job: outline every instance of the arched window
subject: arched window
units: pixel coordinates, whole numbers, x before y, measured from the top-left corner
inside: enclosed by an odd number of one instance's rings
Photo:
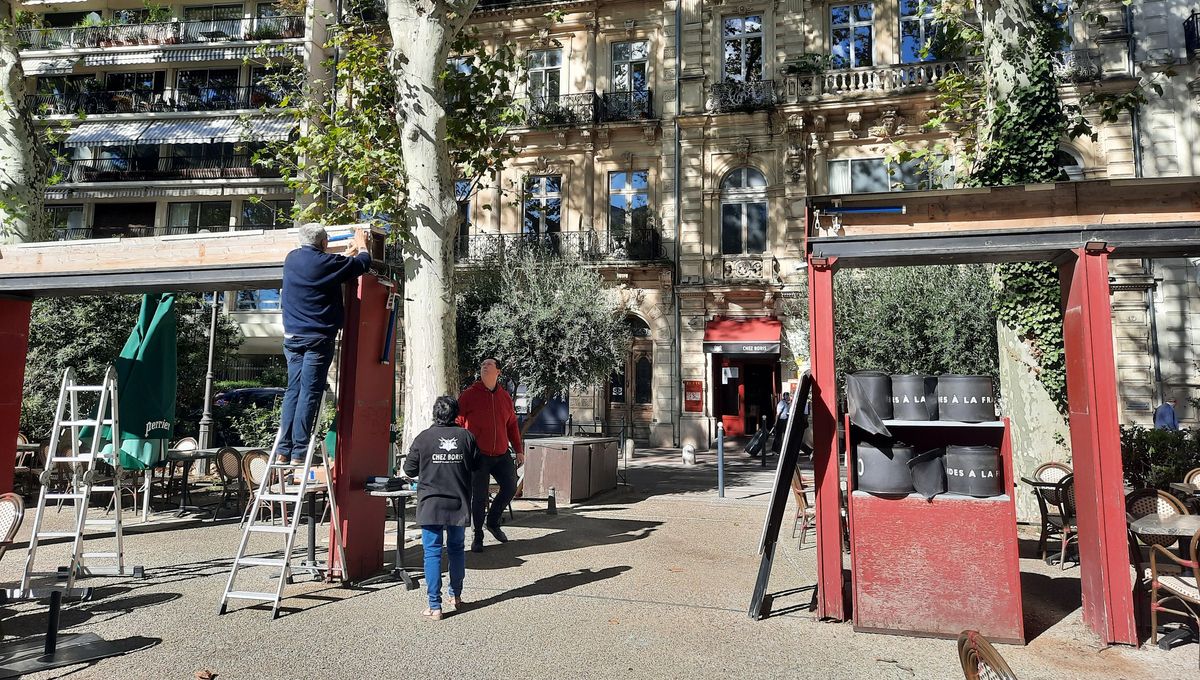
[[[721,237],[722,255],[757,254],[765,252],[767,239],[767,221],[766,178],[760,171],[749,167],[740,167],[729,172],[721,183]]]
[[[646,355],[641,355],[635,362],[635,367],[634,392],[636,404],[647,405],[651,403],[652,383],[652,366],[650,358]]]
[[[631,315],[626,317],[626,323],[630,330],[631,335],[634,339],[641,338],[649,338],[651,335],[650,329],[647,323],[639,317]]]
[[[1056,151],[1055,158],[1058,166],[1066,176],[1067,181],[1078,181],[1084,179],[1083,164],[1080,158],[1072,151],[1062,148]]]

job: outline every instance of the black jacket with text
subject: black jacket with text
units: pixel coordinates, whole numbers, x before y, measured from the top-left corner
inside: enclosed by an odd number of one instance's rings
[[[403,471],[408,477],[418,477],[416,523],[422,526],[435,525],[470,526],[470,500],[472,471],[478,467],[480,453],[473,435],[466,429],[453,426],[433,426],[421,433],[415,438],[403,465]]]

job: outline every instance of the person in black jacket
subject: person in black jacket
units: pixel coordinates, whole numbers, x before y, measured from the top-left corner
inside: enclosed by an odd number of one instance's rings
[[[455,426],[459,405],[453,397],[441,396],[435,402],[433,409],[434,425],[417,435],[404,462],[403,471],[407,477],[418,477],[416,523],[422,526],[422,534],[428,602],[424,615],[435,621],[442,619],[441,584],[441,561],[444,543],[449,563],[449,582],[448,595],[455,612],[462,608],[462,592],[465,573],[465,528],[471,521],[471,486],[472,474],[479,464],[479,452],[474,436],[466,429]]]
[[[300,246],[289,253],[284,260],[281,305],[284,334],[283,347],[287,365],[288,383],[281,406],[281,434],[276,452],[278,463],[300,465],[304,461],[334,352],[335,337],[344,323],[343,294],[342,285],[366,273],[371,263],[365,231],[355,231],[348,256],[327,253],[328,237],[326,230],[319,224],[309,223],[299,228]]]

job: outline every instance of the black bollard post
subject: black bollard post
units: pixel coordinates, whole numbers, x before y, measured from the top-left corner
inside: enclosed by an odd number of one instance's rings
[[[547,501],[547,514],[557,514],[555,494],[555,489],[553,486],[549,489]]]
[[[718,492],[719,498],[724,498],[724,428],[722,423],[717,423],[717,447],[718,469]]]
[[[764,432],[761,460],[761,467],[767,467],[767,459],[770,449],[769,434],[766,430],[767,422],[767,417],[764,413],[761,417],[760,427],[760,431]]]
[[[59,630],[61,601],[63,594],[61,590],[53,590],[50,595],[50,606],[44,648],[44,654],[47,656],[53,655],[56,650],[58,630]]]

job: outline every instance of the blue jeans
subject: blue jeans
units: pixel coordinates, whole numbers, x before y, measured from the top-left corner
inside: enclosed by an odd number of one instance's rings
[[[465,574],[465,554],[464,549],[465,527],[441,525],[422,525],[422,539],[424,551],[424,568],[430,609],[441,609],[441,562],[443,550],[443,534],[445,534],[445,545],[449,563],[449,583],[448,594],[451,598],[461,596]]]
[[[321,337],[292,337],[284,339],[284,350],[288,372],[288,384],[281,407],[281,424],[282,434],[276,453],[281,457],[289,457],[292,463],[299,464],[304,460],[313,430],[321,397],[326,388],[327,373],[333,358],[334,348],[334,339]]]

